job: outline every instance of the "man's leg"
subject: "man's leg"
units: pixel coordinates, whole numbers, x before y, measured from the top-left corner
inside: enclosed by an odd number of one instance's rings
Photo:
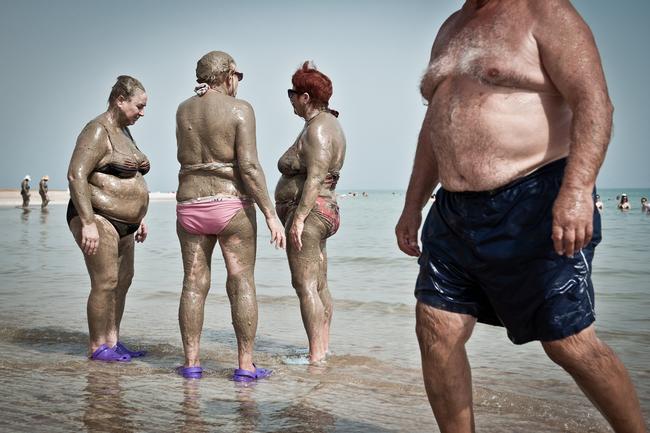
[[[258,305],[256,299],[256,290],[254,278],[254,269],[256,258],[256,220],[254,207],[248,206],[237,213],[218,237],[226,267],[227,273],[226,289],[230,301],[232,321],[238,344],[238,360],[239,368],[250,371],[255,371],[253,364],[253,352],[258,320]]]
[[[434,308],[418,301],[416,308],[416,331],[421,353],[424,381],[429,401],[439,426],[441,433],[466,433],[474,432],[474,423],[472,395],[471,372],[465,346],[473,330],[477,319],[469,315],[454,313]]]
[[[624,365],[611,349],[596,336],[594,326],[592,325],[577,334],[556,341],[542,342],[543,347],[549,357],[568,372],[587,396],[608,421],[614,430],[618,433],[628,432],[632,433],[647,432],[642,415],[638,398]]]
[[[185,355],[184,367],[200,367],[199,352],[201,335],[204,317],[204,306],[206,297],[210,287],[211,279],[211,259],[213,250],[216,243],[216,236],[201,236],[188,233],[177,222],[177,232],[180,242],[184,272],[184,277],[179,309],[179,322]]]

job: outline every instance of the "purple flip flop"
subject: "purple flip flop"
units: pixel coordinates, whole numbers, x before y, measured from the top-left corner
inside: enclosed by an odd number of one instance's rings
[[[96,349],[90,357],[91,360],[107,362],[127,362],[131,361],[131,356],[127,354],[119,354],[113,349],[109,347],[105,344],[103,344]]]
[[[145,351],[133,351],[127,348],[122,342],[118,341],[116,345],[113,349],[115,352],[121,355],[128,355],[132,358],[139,357],[143,357],[148,353]]]
[[[185,367],[181,365],[181,366],[176,367],[176,372],[185,378],[190,379],[201,379],[203,371],[201,367]]]
[[[234,370],[234,373],[231,380],[238,382],[251,382],[260,379],[266,378],[272,375],[272,370],[268,370],[263,368],[257,368],[254,363],[255,372],[238,368]]]

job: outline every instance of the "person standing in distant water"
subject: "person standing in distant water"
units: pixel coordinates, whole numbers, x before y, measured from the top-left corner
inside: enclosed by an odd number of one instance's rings
[[[211,51],[197,61],[196,74],[198,85],[195,89],[197,94],[179,104],[176,117],[177,157],[180,165],[177,199],[177,233],[181,247],[184,275],[179,311],[179,321],[185,355],[184,365],[177,368],[177,372],[187,378],[200,378],[203,372],[199,361],[200,340],[204,316],[204,304],[211,285],[211,259],[216,242],[220,245],[227,272],[226,289],[230,301],[232,321],[237,340],[239,368],[235,369],[232,379],[239,382],[249,382],[269,376],[272,371],[256,367],[253,361],[253,350],[258,321],[258,309],[254,277],[257,232],[255,202],[263,213],[271,235],[271,243],[280,248],[285,246],[283,227],[278,219],[269,196],[263,171],[258,160],[253,109],[249,103],[236,97],[239,84],[244,74],[238,71],[234,59],[225,52]]]
[[[642,212],[650,212],[650,203],[646,197],[642,197],[641,200],[641,208]]]
[[[144,115],[147,99],[143,85],[133,77],[123,75],[118,77],[110,93],[107,111],[90,121],[80,133],[69,164],[68,175],[70,194],[66,218],[70,229],[78,245],[82,251],[91,282],[91,289],[87,304],[87,315],[89,330],[89,351],[91,360],[128,362],[133,357],[144,356],[145,352],[129,350],[120,340],[120,325],[125,305],[125,298],[134,274],[134,241],[144,242],[148,233],[144,220],[149,204],[148,188],[143,176],[151,169],[149,161],[136,144],[128,128]]]
[[[296,140],[282,156],[277,164],[282,175],[275,189],[276,210],[285,227],[288,239],[287,251],[293,286],[299,298],[302,319],[309,341],[309,361],[313,363],[324,360],[329,350],[329,336],[333,310],[332,300],[327,281],[327,263],[326,240],[338,231],[340,220],[335,190],[345,157],[346,141],[336,111],[328,108],[328,103],[333,91],[331,80],[307,61],[292,76],[293,87],[288,90],[288,96],[295,114],[304,119],[305,123]]]
[[[30,194],[31,196],[30,190],[31,188],[29,183],[31,179],[30,175],[26,175],[22,181],[21,184],[22,208],[26,209],[29,207],[30,199]]]
[[[443,23],[432,46],[429,64],[421,83],[421,92],[428,105],[420,133],[403,212],[395,229],[398,247],[409,256],[419,256],[420,271],[415,285],[416,305],[416,332],[420,348],[424,382],[431,407],[442,432],[475,432],[471,369],[465,348],[477,321],[505,327],[512,343],[521,344],[537,340],[551,360],[567,371],[616,432],[645,432],[645,424],[635,389],[621,360],[596,334],[591,262],[601,237],[600,213],[594,209],[595,181],[609,145],[613,112],[598,51],[589,28],[568,0],[468,0]],[[439,181],[441,186],[421,231],[422,251],[417,239],[424,205]]]
[[[49,188],[47,183],[49,180],[49,175],[48,177],[47,175],[42,177],[39,183],[39,194],[42,200],[41,208],[45,208],[48,204],[50,201],[48,193]]]
[[[604,210],[603,209],[603,203],[600,197],[600,195],[596,194],[595,199],[595,207],[600,211]]]
[[[625,193],[620,196],[620,200],[617,206],[618,209],[622,211],[627,211],[631,209],[631,205],[630,205],[628,196]]]

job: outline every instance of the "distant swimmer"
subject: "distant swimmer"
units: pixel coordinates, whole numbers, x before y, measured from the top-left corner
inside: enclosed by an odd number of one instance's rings
[[[641,209],[643,212],[647,212],[650,213],[650,203],[646,197],[642,197],[641,200]]]
[[[70,194],[66,218],[70,229],[83,255],[90,279],[91,287],[87,303],[87,317],[89,329],[89,355],[92,360],[111,362],[128,362],[133,357],[144,356],[145,352],[129,350],[120,339],[120,327],[125,305],[125,299],[134,274],[134,242],[144,242],[148,233],[144,220],[149,204],[148,188],[143,176],[150,171],[150,162],[134,141],[129,128],[143,116],[147,101],[145,90],[139,80],[129,76],[123,75],[118,77],[109,95],[107,110],[86,124],[79,136],[69,164],[68,175]]]
[[[600,211],[604,210],[603,209],[603,203],[600,197],[600,195],[596,194],[595,199],[595,207]]]
[[[48,193],[49,188],[47,182],[49,181],[49,177],[50,176],[46,175],[41,178],[41,179],[39,183],[39,194],[42,200],[41,208],[45,208],[48,204],[50,201]]]
[[[623,193],[622,195],[621,193],[619,204],[618,202],[617,208],[622,211],[627,211],[631,209],[631,206],[629,202],[629,198],[628,198],[627,194]]]
[[[30,190],[31,188],[29,183],[31,179],[30,175],[26,175],[22,181],[21,184],[22,208],[27,208],[29,207],[30,199],[30,194],[31,196]]]
[[[409,256],[419,256],[420,271],[415,285],[416,307],[416,333],[420,347],[424,383],[430,403],[441,432],[475,432],[472,378],[466,347],[477,321],[506,328],[509,339],[516,345],[538,340],[549,358],[567,371],[616,432],[645,432],[645,424],[635,389],[620,359],[596,334],[591,262],[601,238],[601,218],[594,205],[595,182],[610,140],[613,112],[597,47],[590,29],[568,0],[469,0],[443,23],[432,46],[429,64],[421,82],[421,93],[427,104],[403,211],[395,230],[398,247]],[[442,184],[421,230],[421,249],[417,236],[424,207],[437,184]]]

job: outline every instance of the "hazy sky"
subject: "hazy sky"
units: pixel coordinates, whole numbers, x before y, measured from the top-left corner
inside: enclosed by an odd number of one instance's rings
[[[256,113],[258,149],[271,191],[279,177],[276,160],[293,141],[303,124],[293,113],[286,95],[292,73],[305,59],[312,59],[334,82],[334,94],[329,104],[341,112],[340,119],[347,137],[348,151],[339,189],[405,189],[424,109],[418,90],[419,79],[427,64],[431,44],[443,19],[463,4],[460,0],[399,1],[172,1],[4,0],[0,3],[1,137],[0,188],[17,188],[25,173],[37,179],[48,173],[51,188],[67,188],[65,174],[76,137],[86,122],[105,110],[109,90],[119,74],[130,74],[142,80],[150,99],[145,115],[131,130],[138,144],[151,160],[152,169],[146,178],[151,191],[172,191],[178,187],[174,117],[177,105],[192,94],[196,60],[212,49],[230,52],[245,75],[237,96],[252,103]],[[646,0],[615,2],[607,0],[577,0],[573,2],[593,30],[602,56],[611,96],[615,106],[615,131],[605,163],[598,179],[598,187],[650,187],[650,149],[647,144],[650,121],[649,59],[647,45],[650,38],[650,3]]]

